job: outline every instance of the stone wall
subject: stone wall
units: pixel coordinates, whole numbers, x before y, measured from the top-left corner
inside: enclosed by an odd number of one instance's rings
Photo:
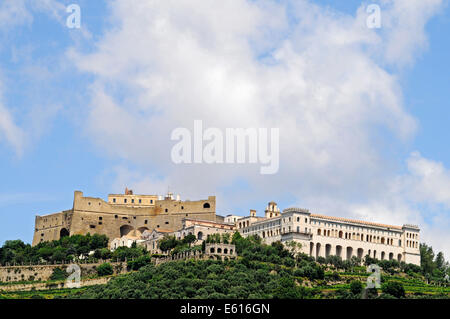
[[[54,214],[36,217],[33,246],[43,241],[59,240],[62,235],[88,234],[104,234],[110,239],[122,237],[125,233],[134,236],[140,236],[145,230],[160,229],[174,231],[181,229],[183,218],[192,218],[205,220],[216,221],[216,196],[209,196],[207,200],[189,201],[182,201],[167,199],[156,201],[155,206],[143,207],[137,207],[111,204],[100,198],[84,197],[82,192],[75,191],[72,209]]]
[[[31,265],[10,266],[0,267],[0,282],[8,282],[31,281],[48,281],[55,268],[60,268],[65,271],[69,264],[58,264],[56,265]],[[102,263],[93,263],[91,264],[78,264],[81,269],[81,277],[86,276],[92,274],[96,274],[96,267]],[[115,262],[110,264],[114,267],[113,268],[115,274],[123,273],[126,272],[126,262]]]

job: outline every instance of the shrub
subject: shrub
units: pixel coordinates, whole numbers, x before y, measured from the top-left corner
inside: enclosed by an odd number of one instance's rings
[[[128,268],[132,270],[137,270],[144,266],[148,265],[151,261],[151,257],[147,255],[146,255],[138,257],[136,260],[128,261],[127,264]]]
[[[112,275],[113,273],[113,269],[110,263],[104,263],[100,265],[96,269],[99,276],[103,276]]]
[[[68,277],[68,273],[65,271],[58,267],[56,268],[54,268],[52,274],[49,279],[52,280],[64,280]],[[33,278],[34,280],[34,277]]]
[[[363,287],[362,283],[360,281],[356,280],[355,280],[350,283],[350,290],[354,295],[358,295],[361,294]]]
[[[383,293],[391,295],[398,298],[402,298],[405,297],[405,291],[403,285],[399,282],[393,281],[389,281],[382,285],[382,291]]]

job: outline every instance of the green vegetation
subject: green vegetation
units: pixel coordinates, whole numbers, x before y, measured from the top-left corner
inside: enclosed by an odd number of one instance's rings
[[[86,234],[88,235],[76,235],[64,237],[59,240],[48,242],[43,242],[33,247],[29,244],[25,244],[20,240],[16,240],[6,241],[0,249],[0,264],[17,264],[28,263],[35,264],[47,262],[68,262],[76,260],[80,258],[89,258],[89,252],[94,250],[107,248],[108,238],[104,235],[93,234],[95,235]]]
[[[232,237],[224,238],[218,234],[208,237],[207,242],[223,242],[227,239],[236,246],[239,258],[235,260],[192,260],[167,262],[156,266],[141,258],[128,263],[130,269],[139,269],[138,271],[115,277],[105,285],[91,287],[66,296],[70,298],[243,298],[361,298],[363,295],[368,298],[448,298],[450,291],[449,286],[426,285],[422,268],[399,263],[373,260],[382,266],[382,289],[365,289],[365,282],[369,274],[358,258],[343,262],[338,256],[332,256],[315,261],[312,257],[296,252],[292,243],[285,246],[278,242],[268,245],[262,244],[261,239],[256,236],[244,238],[237,232]],[[173,252],[176,248],[187,244],[172,238],[166,237],[168,250]],[[407,270],[409,274],[403,273],[402,269]]]
[[[283,244],[276,242],[269,245],[263,244],[261,238],[254,236],[243,238],[237,231],[233,236],[216,234],[209,236],[204,243],[231,243],[235,245],[238,258],[229,260],[200,260],[170,261],[157,266],[151,263],[151,257],[143,247],[121,247],[112,252],[106,248],[106,244],[93,236],[75,236],[63,238],[64,242],[58,241],[43,244],[37,249],[31,249],[19,241],[9,241],[0,249],[0,258],[9,262],[22,259],[29,260],[36,257],[46,260],[53,260],[55,253],[59,251],[66,256],[75,256],[84,251],[92,259],[127,261],[128,268],[131,272],[113,277],[107,284],[77,289],[55,289],[43,291],[0,293],[0,298],[209,298],[334,298],[338,299],[373,298],[450,298],[450,288],[445,276],[449,273],[449,266],[440,252],[435,256],[431,247],[421,244],[422,266],[400,263],[395,260],[377,260],[366,256],[363,261],[355,257],[350,260],[343,260],[337,256],[316,259],[298,252],[299,244],[292,242]],[[202,250],[202,246],[194,246],[195,238],[191,236],[181,240],[167,236],[160,243],[166,252],[173,254],[187,250]],[[381,269],[381,289],[366,289],[366,282],[369,275],[366,268],[370,264],[378,264]],[[113,267],[108,262],[97,267],[97,276],[105,276],[114,275]],[[67,275],[60,267],[55,269],[49,282],[64,279]],[[42,254],[42,248],[51,249],[48,253]],[[73,254],[68,254],[69,249],[76,250]]]
[[[382,288],[382,292],[385,294],[398,298],[402,298],[405,297],[405,290],[403,286],[400,282],[394,281],[388,281],[387,283],[383,284]]]
[[[99,276],[108,276],[113,274],[113,268],[110,263],[104,263],[100,265],[99,265],[96,269]]]
[[[53,272],[49,279],[52,281],[56,281],[65,280],[68,276],[69,274],[64,270],[60,268],[55,268],[53,271]]]

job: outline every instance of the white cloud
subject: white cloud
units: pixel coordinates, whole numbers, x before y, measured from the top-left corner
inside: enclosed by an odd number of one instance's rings
[[[386,9],[382,10],[382,30],[386,35],[385,55],[388,62],[397,64],[401,66],[407,64],[412,64],[417,54],[427,47],[428,43],[425,27],[430,18],[437,14],[442,8],[443,0],[429,0],[425,1],[417,0],[382,0],[381,2]]]
[[[8,30],[13,27],[24,24],[31,24],[33,20],[33,16],[32,15],[27,8],[25,0],[6,0],[0,2],[0,30]]]
[[[443,163],[424,158],[417,152],[413,152],[408,160],[408,167],[410,175],[402,178],[403,188],[408,190],[410,197],[418,201],[430,203],[442,204],[449,208],[450,208],[450,170],[444,167]]]
[[[350,215],[402,222],[423,221],[422,216],[405,201],[391,199],[389,194],[383,196],[383,187],[394,188],[393,178],[397,169],[390,161],[391,154],[384,154],[386,142],[393,148],[414,137],[417,122],[405,109],[398,77],[382,67],[387,64],[403,65],[411,64],[417,54],[426,45],[425,24],[437,11],[441,1],[383,1],[384,31],[366,28],[367,14],[362,6],[354,17],[327,9],[305,0],[290,2],[290,19],[286,14],[285,2],[253,1],[203,1],[115,1],[111,3],[111,19],[117,23],[96,43],[94,53],[84,54],[73,48],[68,54],[82,72],[92,73],[96,77],[91,89],[92,97],[86,131],[97,145],[111,156],[125,159],[141,168],[141,180],[133,173],[121,172],[120,183],[144,185],[156,171],[162,176],[156,184],[167,183],[179,192],[200,196],[215,191],[226,196],[222,201],[224,210],[250,199],[273,199],[290,194],[300,203],[311,205],[312,210],[335,215]],[[259,176],[259,165],[173,165],[170,160],[170,132],[177,127],[191,128],[197,118],[210,127],[280,127],[280,172],[272,176]]]
[[[7,108],[3,106],[0,101],[0,141],[3,139],[15,149],[17,155],[20,156],[23,151],[24,135],[22,130],[15,124],[11,114]]]

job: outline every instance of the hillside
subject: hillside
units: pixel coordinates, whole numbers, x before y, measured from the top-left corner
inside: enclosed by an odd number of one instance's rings
[[[431,248],[425,245],[421,246],[422,266],[400,263],[396,261],[379,261],[367,257],[363,263],[355,257],[348,261],[342,261],[339,257],[331,256],[316,260],[303,254],[295,254],[295,245],[284,246],[279,243],[264,246],[259,238],[243,238],[237,233],[231,238],[224,238],[234,243],[239,256],[236,260],[189,260],[168,262],[157,266],[150,263],[150,257],[137,247],[122,249],[116,255],[123,257],[132,254],[137,258],[128,261],[128,274],[114,275],[110,272],[98,272],[96,276],[111,276],[111,280],[106,284],[76,289],[57,289],[38,291],[0,293],[2,298],[163,298],[168,299],[191,298],[262,298],[331,298],[335,299],[366,298],[450,298],[450,287],[445,277],[450,270],[441,253],[435,256]],[[364,290],[369,274],[366,269],[368,264],[378,264],[382,269],[380,274],[381,288]],[[170,239],[171,245],[166,245],[169,250],[176,251],[191,249],[197,249],[201,247],[189,247],[189,243],[177,242]],[[220,238],[212,238],[209,240],[220,240]]]

